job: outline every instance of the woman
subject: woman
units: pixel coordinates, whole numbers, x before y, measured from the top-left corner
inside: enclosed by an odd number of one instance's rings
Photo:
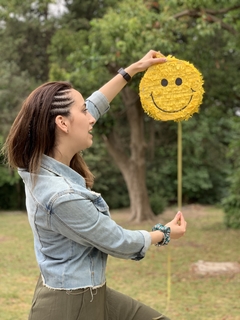
[[[117,319],[126,320],[168,319],[160,313],[129,297],[106,287],[105,271],[108,254],[118,258],[138,260],[142,259],[151,244],[166,245],[171,239],[177,239],[185,233],[186,225],[183,215],[179,212],[172,221],[165,226],[157,224],[152,232],[141,230],[134,231],[123,229],[110,218],[108,207],[100,194],[91,191],[93,176],[79,153],[92,145],[92,129],[98,118],[107,111],[112,100],[135,74],[145,70],[153,64],[166,62],[165,58],[156,58],[157,52],[152,50],[140,60],[125,69],[120,69],[115,77],[84,101],[82,95],[66,82],[52,82],[44,84],[33,91],[25,101],[11,128],[5,144],[5,151],[10,165],[17,168],[25,184],[26,204],[29,220],[34,236],[34,245],[36,257],[41,273],[36,287],[29,319],[34,320],[113,320]]]

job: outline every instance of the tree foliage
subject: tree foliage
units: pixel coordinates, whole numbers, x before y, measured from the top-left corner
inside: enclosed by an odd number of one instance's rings
[[[0,123],[0,138],[2,143],[17,113],[22,102],[30,92],[40,83],[48,80],[49,69],[47,48],[56,29],[57,23],[55,18],[50,15],[49,10],[49,5],[51,1],[44,0],[34,1],[2,0],[0,7],[0,54],[1,58],[0,65],[0,110],[1,114]],[[10,208],[18,209],[24,206],[23,186],[16,172],[10,171],[4,164],[0,164],[0,184],[1,188],[0,195],[0,207],[5,209]]]
[[[240,59],[240,6],[238,0],[207,0],[132,1],[97,0],[93,1],[66,0],[67,11],[60,20],[53,21],[46,10],[49,1],[25,1],[20,7],[18,0],[2,1],[1,18],[4,22],[0,35],[3,44],[1,48],[3,81],[0,90],[0,101],[8,117],[12,109],[21,99],[21,92],[27,91],[30,86],[46,79],[69,80],[86,97],[98,88],[115,74],[119,67],[123,67],[142,57],[148,50],[153,48],[165,54],[174,54],[177,58],[191,61],[203,74],[205,93],[200,112],[183,124],[183,202],[218,203],[226,195],[229,207],[237,207],[229,197],[237,198],[239,164],[234,163],[233,156],[227,156],[229,148],[236,159],[239,154],[235,137],[240,128],[236,112],[240,107],[240,86],[239,81]],[[146,182],[152,207],[158,214],[166,204],[176,203],[177,187],[177,124],[173,122],[157,122],[143,114],[143,125],[146,168]],[[117,136],[118,144],[128,160],[131,155],[131,133],[133,129],[129,124],[126,103],[129,103],[128,94],[138,99],[138,87],[142,73],[133,78],[125,93],[113,101],[111,110],[96,126],[99,136],[93,149],[85,153],[96,175],[96,186],[99,191],[109,196],[108,187],[105,182],[108,178],[110,185],[117,189],[117,194],[126,189],[116,167],[107,161],[106,149],[100,137],[111,139]],[[126,205],[128,199],[123,195],[114,203],[118,206]],[[13,96],[8,88],[10,82],[18,94]],[[102,185],[97,181],[100,174],[105,177]],[[34,61],[33,65],[29,66],[29,61]],[[29,17],[25,20],[18,17]],[[48,72],[50,60],[50,74]],[[31,29],[33,36],[29,35]]]
[[[30,1],[24,1],[12,0],[8,1],[2,0],[0,8],[0,37],[1,41],[0,52],[1,59],[0,66],[1,79],[0,88],[0,110],[4,113],[0,123],[4,123],[4,127],[1,127],[0,132],[4,134],[7,126],[11,124],[16,114],[17,109],[22,101],[32,89],[40,83],[48,80],[49,66],[47,48],[56,29],[57,25],[57,19],[51,16],[49,10],[49,5],[52,1],[48,0]]]

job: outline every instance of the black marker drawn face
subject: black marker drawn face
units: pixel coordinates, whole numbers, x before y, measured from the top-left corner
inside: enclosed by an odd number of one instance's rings
[[[159,107],[159,105],[155,102],[153,91],[151,94],[152,101],[156,107],[157,108],[163,112],[170,113],[175,113],[183,110],[189,105],[192,100],[193,96],[193,93],[196,91],[191,88],[190,88],[189,92],[191,93],[188,102],[187,100],[182,104],[179,103],[179,108],[177,107],[176,109],[168,108],[161,107],[163,103],[163,100]],[[165,78],[161,79],[160,84],[162,87],[172,86],[171,91],[175,91],[176,94],[177,88],[174,87],[179,87],[179,90],[178,91],[180,96],[182,93],[181,86],[183,83],[183,81],[181,77],[177,77],[176,79],[170,82],[166,79]],[[167,106],[168,102],[166,100],[164,105]],[[159,93],[159,95],[161,95],[160,90]]]
[[[202,100],[202,96],[204,91],[202,87],[203,81],[200,73],[195,67],[187,62],[175,59],[168,58],[168,62],[160,65],[156,65],[148,69],[141,81],[140,86],[140,96],[143,107],[147,113],[155,119],[164,120],[180,120],[189,118],[193,113],[198,111],[199,106]]]

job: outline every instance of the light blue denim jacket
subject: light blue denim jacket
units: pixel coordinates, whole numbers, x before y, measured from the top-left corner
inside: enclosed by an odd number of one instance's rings
[[[19,173],[25,183],[26,203],[29,221],[33,232],[36,258],[41,272],[44,284],[49,288],[70,290],[81,288],[102,286],[105,282],[105,270],[108,255],[120,258],[138,260],[143,258],[151,243],[150,234],[144,230],[132,231],[125,229],[118,225],[111,219],[108,206],[100,194],[87,189],[84,178],[69,167],[44,154],[35,186],[30,173],[20,168]],[[87,108],[96,120],[110,108],[105,97],[101,92],[97,91],[91,97],[86,100]]]

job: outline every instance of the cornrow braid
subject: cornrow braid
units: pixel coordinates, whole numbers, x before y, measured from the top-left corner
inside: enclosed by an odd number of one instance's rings
[[[66,90],[61,90],[56,93],[51,104],[50,114],[53,115],[60,114],[64,114],[69,112],[70,106],[74,101],[69,95],[70,93],[70,89],[64,89]]]

